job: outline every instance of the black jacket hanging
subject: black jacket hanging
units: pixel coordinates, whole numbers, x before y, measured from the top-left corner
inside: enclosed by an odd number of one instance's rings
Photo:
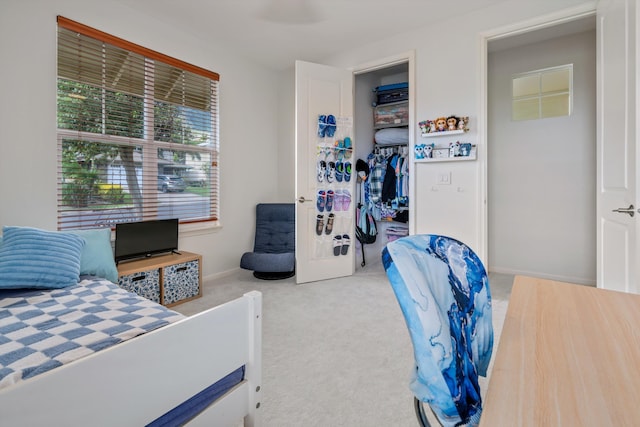
[[[383,203],[390,202],[396,198],[396,172],[394,166],[397,162],[397,158],[393,159],[391,158],[387,160],[386,171],[384,178],[382,189],[382,199],[381,199]]]

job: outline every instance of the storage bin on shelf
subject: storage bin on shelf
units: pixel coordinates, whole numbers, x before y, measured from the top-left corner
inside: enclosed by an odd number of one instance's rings
[[[409,105],[407,101],[401,101],[403,102],[398,102],[380,105],[376,106],[373,111],[374,115],[374,126],[377,130],[385,127],[400,126],[404,126],[408,125],[409,119]]]
[[[407,101],[409,98],[408,86],[409,88],[408,82],[404,82],[402,83],[398,83],[378,86],[373,90],[376,95],[376,100],[373,104],[373,106],[395,102],[403,101]]]

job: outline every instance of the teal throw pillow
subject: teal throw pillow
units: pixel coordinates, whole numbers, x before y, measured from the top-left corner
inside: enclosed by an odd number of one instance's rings
[[[80,270],[80,275],[90,275],[105,278],[114,283],[118,283],[118,273],[114,258],[111,242],[111,230],[107,228],[100,229],[80,230],[71,231],[71,233],[81,236],[85,239],[85,245],[83,249],[81,257]]]
[[[22,288],[54,289],[75,285],[79,279],[81,254],[85,243],[83,238],[75,234],[62,232],[41,230],[37,228],[5,226],[3,230],[3,242],[0,248],[0,287],[5,289]]]

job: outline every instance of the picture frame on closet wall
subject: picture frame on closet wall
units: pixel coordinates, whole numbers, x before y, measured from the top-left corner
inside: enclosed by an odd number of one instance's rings
[[[436,159],[440,158],[449,158],[449,151],[450,151],[448,147],[437,147],[433,149],[433,151],[432,158]]]

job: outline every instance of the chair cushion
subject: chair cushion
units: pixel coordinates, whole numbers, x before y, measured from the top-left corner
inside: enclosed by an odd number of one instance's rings
[[[242,255],[240,263],[241,268],[254,271],[267,272],[286,272],[293,271],[295,267],[295,253],[291,252],[285,253],[264,253],[248,252]]]
[[[240,263],[241,268],[257,272],[270,273],[293,272],[295,268],[295,205],[291,203],[265,203],[256,205],[256,227],[254,245],[254,251],[244,253],[241,258]]]
[[[282,253],[291,253],[295,252],[295,205],[291,203],[272,203],[268,204],[258,204],[256,208],[256,228],[254,246],[254,252],[275,254]]]

